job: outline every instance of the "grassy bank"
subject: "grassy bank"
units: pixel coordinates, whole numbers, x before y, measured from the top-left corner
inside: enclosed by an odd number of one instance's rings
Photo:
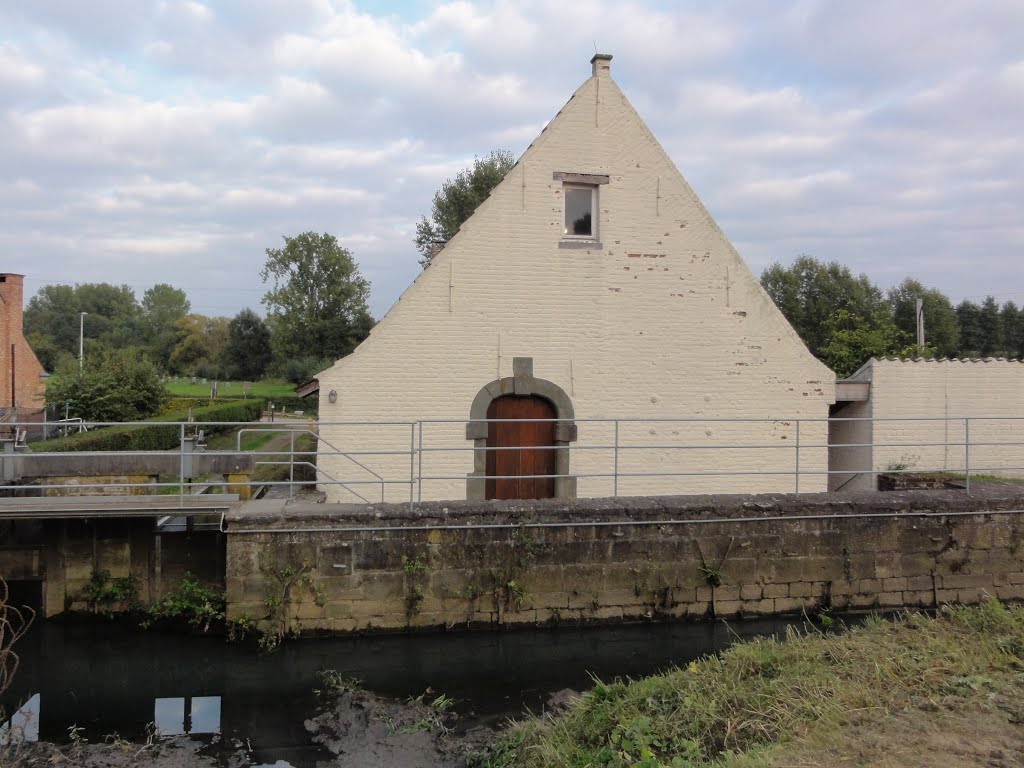
[[[721,654],[660,675],[631,682],[599,683],[562,715],[520,723],[476,763],[490,768],[556,766],[673,766],[777,766],[886,765],[899,766],[1024,765],[1024,610],[990,601],[978,607],[947,607],[935,618],[909,613],[892,622],[873,618],[841,635],[791,632],[784,641],[765,639],[738,644]]]
[[[295,397],[294,385],[284,380],[268,379],[249,383],[249,388],[246,393],[242,382],[218,382],[218,395],[223,396],[243,397],[243,395],[254,398]],[[190,379],[183,377],[176,380],[165,381],[165,388],[173,397],[208,397],[210,393],[211,383],[200,383],[192,384]]]

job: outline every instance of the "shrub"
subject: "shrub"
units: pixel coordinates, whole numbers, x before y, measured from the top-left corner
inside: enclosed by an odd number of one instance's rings
[[[157,369],[149,359],[136,350],[128,349],[101,350],[89,356],[84,369],[73,363],[61,369],[60,374],[46,389],[46,402],[48,406],[60,408],[69,402],[72,414],[88,421],[135,421],[157,414],[166,394]]]
[[[182,620],[204,632],[208,632],[213,622],[225,620],[226,598],[222,591],[204,586],[191,572],[186,572],[172,590],[149,608],[149,613],[153,620]]]
[[[189,415],[187,411],[162,416],[148,424],[109,427],[61,438],[33,443],[34,452],[92,451],[119,451],[170,450],[180,445],[180,427],[176,424],[161,423],[169,421],[186,421]],[[202,426],[208,435],[231,429],[227,426],[205,425],[209,422],[250,422],[259,419],[264,404],[261,398],[226,402],[192,410],[192,417],[197,426]]]

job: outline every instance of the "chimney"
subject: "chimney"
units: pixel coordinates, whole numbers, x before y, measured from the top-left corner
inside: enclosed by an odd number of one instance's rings
[[[10,319],[12,327],[16,327],[20,334],[21,324],[23,296],[23,275],[11,273],[0,273],[0,301],[4,307],[1,311]]]
[[[593,77],[610,77],[610,63],[613,57],[609,54],[597,53],[591,58],[592,70]]]

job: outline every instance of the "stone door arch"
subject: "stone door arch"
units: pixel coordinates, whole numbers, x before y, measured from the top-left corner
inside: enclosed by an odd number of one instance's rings
[[[533,377],[533,358],[513,358],[513,376],[495,380],[483,387],[474,398],[470,411],[470,419],[466,428],[466,438],[474,441],[474,470],[467,477],[467,500],[485,500],[487,496],[487,451],[488,425],[486,421],[489,408],[494,400],[506,395],[533,396],[544,399],[552,405],[558,420],[554,426],[554,448],[555,460],[554,497],[563,499],[576,498],[576,478],[570,476],[570,453],[569,444],[577,439],[577,430],[572,403],[565,391],[552,382]]]

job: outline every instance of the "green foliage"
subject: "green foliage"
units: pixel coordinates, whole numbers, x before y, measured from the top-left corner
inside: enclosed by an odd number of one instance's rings
[[[294,237],[284,237],[284,248],[266,250],[267,259],[260,275],[262,280],[272,285],[261,300],[269,312],[268,322],[272,329],[274,350],[279,363],[292,358],[312,357],[336,359],[348,355],[368,334],[374,322],[367,307],[369,284],[361,275],[351,253],[331,235],[306,232]]]
[[[232,377],[248,380],[260,379],[264,374],[271,361],[272,355],[270,331],[266,324],[253,310],[247,308],[242,310],[230,321],[228,329],[229,340],[225,352],[225,361],[231,371]]]
[[[190,572],[186,572],[170,592],[149,607],[150,621],[171,620],[185,621],[189,626],[199,629],[203,632],[208,632],[212,624],[224,620],[226,609],[226,597],[222,591],[205,586]]]
[[[149,288],[143,295],[139,311],[140,329],[145,343],[150,350],[153,357],[161,366],[166,367],[173,353],[178,340],[178,330],[175,324],[190,312],[190,303],[184,291],[162,283]]]
[[[292,384],[297,386],[315,377],[317,373],[330,367],[333,363],[334,359],[322,357],[307,357],[290,358],[278,367],[280,375]]]
[[[169,450],[180,446],[180,426],[163,422],[184,422],[188,416],[187,412],[175,414],[166,414],[151,420],[149,424],[110,427],[50,440],[33,443],[32,447],[35,452],[90,451]],[[258,420],[263,408],[263,400],[237,400],[203,408],[193,409],[192,414],[196,427],[202,427],[205,422],[249,422]],[[208,435],[231,429],[231,427],[206,424],[205,429]]]
[[[827,264],[805,254],[797,257],[789,268],[775,264],[766,269],[761,277],[762,285],[815,356],[821,359],[826,346],[830,343],[833,329],[829,327],[829,321],[841,310],[856,322],[871,323],[877,314],[886,309],[886,303],[880,290],[864,275],[854,277],[848,268],[834,261]]]
[[[166,394],[157,369],[147,358],[133,348],[100,350],[88,356],[82,370],[75,361],[64,367],[55,381],[46,387],[46,405],[62,410],[66,402],[70,404],[69,413],[89,421],[110,422],[142,420],[158,412]]]
[[[461,170],[455,178],[446,180],[434,197],[430,219],[423,215],[417,226],[414,242],[421,255],[420,265],[424,268],[430,265],[434,244],[444,244],[454,236],[462,225],[515,165],[515,158],[509,151],[497,150],[482,158],[474,158],[473,167]]]
[[[1018,308],[1014,302],[1008,300],[1000,310],[1001,329],[1003,334],[1001,347],[1004,355],[1009,358],[1024,359],[1024,307]]]
[[[405,604],[407,620],[419,612],[419,608],[425,597],[425,586],[429,567],[427,557],[424,553],[411,557],[403,554],[401,559],[402,570],[405,575]]]
[[[89,352],[96,346],[112,348],[130,346],[138,342],[139,308],[133,290],[127,285],[116,286],[105,283],[86,283],[75,285],[45,285],[28,301],[23,318],[23,327],[27,336],[49,339],[53,351],[76,359],[78,354],[81,311],[86,313],[82,330]],[[51,362],[57,361],[51,354]]]
[[[135,610],[140,608],[138,582],[137,577],[131,576],[112,579],[108,570],[96,570],[83,588],[80,597],[93,612],[101,613],[110,617],[118,606],[122,610]]]
[[[403,572],[407,575],[416,575],[425,574],[428,569],[426,555],[420,554],[413,558],[403,555],[401,559]]]
[[[889,290],[887,296],[892,309],[893,321],[907,343],[916,342],[917,334],[917,299],[923,300],[922,308],[925,324],[925,340],[927,345],[934,349],[936,356],[951,357],[958,355],[960,344],[960,332],[956,312],[948,297],[935,288],[926,288],[918,281],[908,277],[897,286]]]
[[[906,716],[917,708],[926,723],[939,708],[955,711],[968,706],[1005,706],[1012,719],[1019,710],[1020,668],[1024,661],[1024,607],[1008,607],[990,599],[978,607],[944,607],[937,618],[906,613],[893,622],[875,618],[842,634],[789,632],[784,640],[760,639],[736,644],[722,654],[690,663],[687,667],[635,681],[599,682],[560,716],[529,719],[511,728],[494,747],[474,757],[473,764],[495,768],[539,768],[543,766],[725,766],[835,764],[828,759],[802,760],[803,750],[820,749],[851,727],[855,734],[871,733],[870,724],[884,729],[894,711]]]
[[[880,308],[870,315],[857,316],[844,309],[839,309],[829,317],[823,328],[828,335],[828,342],[817,351],[820,359],[841,377],[846,377],[857,371],[869,358],[901,353],[905,349],[901,342],[903,336],[894,323],[886,309]]]
[[[302,591],[296,591],[296,587],[304,587],[312,594],[315,605],[322,608],[326,605],[326,593],[322,585],[315,580],[312,567],[309,562],[304,562],[300,565],[289,564],[282,567],[260,568],[265,580],[264,603],[268,613],[261,625],[261,633],[259,644],[262,651],[271,652],[277,649],[286,637],[297,635],[298,631],[292,627],[289,612],[293,604],[301,603],[303,599]]]
[[[723,575],[721,571],[714,567],[704,562],[702,562],[698,567],[707,584],[714,587],[721,586]]]

